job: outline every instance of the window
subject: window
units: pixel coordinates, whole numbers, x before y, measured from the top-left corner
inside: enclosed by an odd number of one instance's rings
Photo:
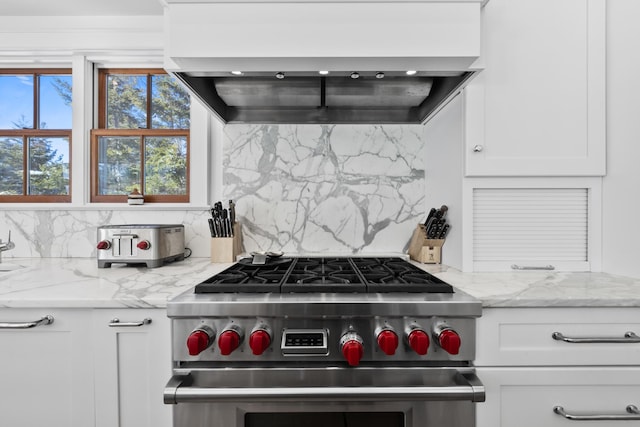
[[[27,69],[23,70],[9,69],[0,70],[0,202],[70,202],[70,166],[72,115],[71,103],[72,95],[71,69]]]
[[[178,81],[163,70],[115,69],[104,69],[99,71],[99,94],[98,129],[92,129],[92,150],[91,202],[125,202],[128,194],[137,189],[145,196],[145,202],[189,202],[188,161],[190,114],[190,98]]]

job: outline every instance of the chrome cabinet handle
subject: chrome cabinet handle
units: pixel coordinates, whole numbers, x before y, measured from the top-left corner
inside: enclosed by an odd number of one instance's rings
[[[567,419],[577,421],[597,421],[602,420],[613,421],[636,420],[640,420],[640,410],[634,405],[629,405],[625,408],[628,414],[609,414],[587,415],[568,414],[562,406],[556,406],[553,408],[553,412],[558,415],[562,416]]]
[[[0,322],[0,329],[27,329],[35,327],[42,325],[51,325],[54,321],[54,317],[50,315],[46,315],[38,320],[30,322]]]
[[[152,322],[152,318],[146,318],[141,321],[135,322],[122,322],[117,318],[113,318],[108,325],[110,327],[138,327],[149,324]]]
[[[514,265],[511,265],[511,269],[516,270],[553,270],[556,268],[552,265],[540,266],[521,266],[516,264],[512,264]]]
[[[562,341],[570,343],[640,343],[640,337],[633,332],[626,332],[622,338],[608,337],[587,337],[583,338],[573,337],[568,337],[559,332],[553,332],[551,337],[555,340]]]

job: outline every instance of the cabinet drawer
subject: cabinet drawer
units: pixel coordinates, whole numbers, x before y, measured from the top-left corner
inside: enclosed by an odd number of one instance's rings
[[[556,308],[548,309],[507,308],[503,309],[485,309],[482,317],[478,323],[478,351],[476,362],[477,366],[523,366],[574,365],[637,365],[640,360],[640,342],[635,342],[631,339],[624,339],[625,333],[632,332],[640,335],[640,309],[634,308]],[[602,338],[602,342],[581,342],[575,343],[553,338],[553,333],[559,333],[568,338]],[[625,342],[610,342],[613,340]]]
[[[594,416],[601,418],[611,416],[633,416],[626,409],[630,404],[640,408],[640,368],[479,368],[477,374],[486,387],[486,402],[477,405],[478,427],[566,427],[576,423],[554,412],[554,407],[561,407],[568,416]],[[640,425],[640,420],[597,419],[586,422],[589,427],[608,427]]]

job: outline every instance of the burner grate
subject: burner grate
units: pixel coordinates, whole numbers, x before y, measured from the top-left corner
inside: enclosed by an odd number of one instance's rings
[[[290,258],[286,261],[273,265],[258,266],[247,263],[239,263],[197,285],[195,289],[195,293],[237,292],[258,293],[262,292],[289,293],[372,293],[385,292],[453,293],[453,288],[448,284],[408,262],[400,258],[387,258],[365,257],[345,258],[304,257],[300,258]]]

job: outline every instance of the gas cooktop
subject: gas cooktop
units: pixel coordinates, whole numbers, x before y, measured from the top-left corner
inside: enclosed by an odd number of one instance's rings
[[[195,293],[353,293],[379,293],[402,292],[437,293],[453,293],[453,287],[445,282],[398,257],[289,257],[285,258],[272,258],[264,265],[255,265],[243,260],[195,286]]]

